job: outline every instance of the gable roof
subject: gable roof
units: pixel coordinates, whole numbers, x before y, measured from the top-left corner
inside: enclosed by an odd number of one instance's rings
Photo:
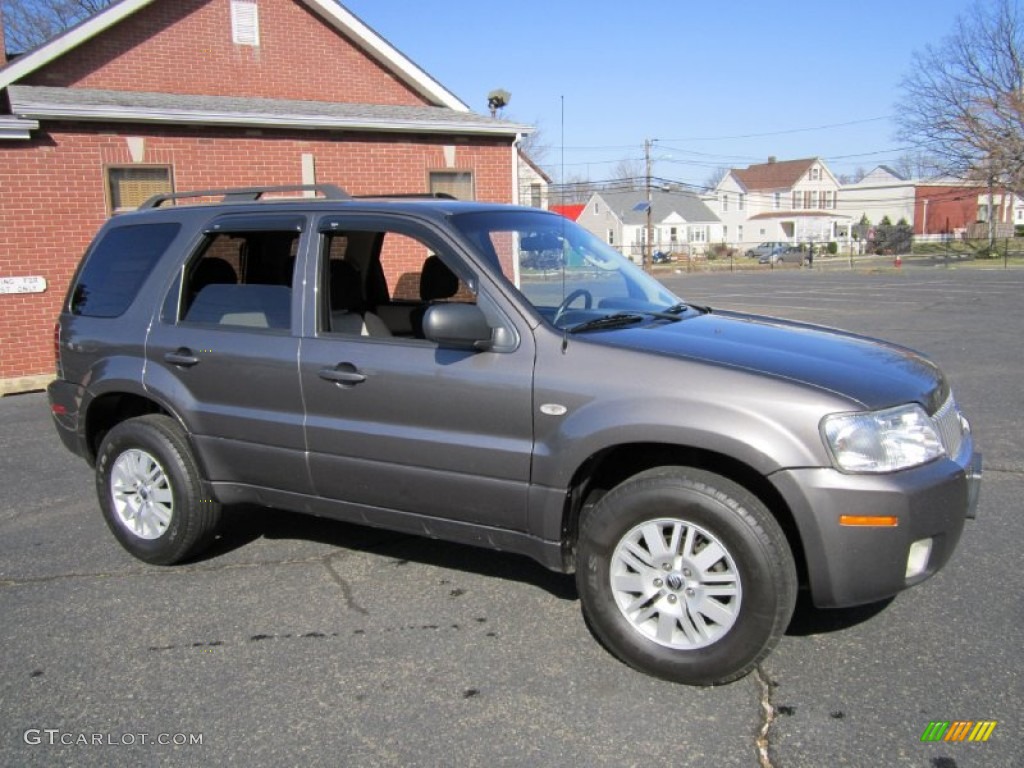
[[[304,4],[339,32],[354,41],[370,56],[425,99],[432,104],[461,112],[471,112],[467,105],[399,51],[383,37],[334,0],[295,0]],[[33,50],[0,67],[0,90],[7,87],[62,56],[157,0],[120,0]]]
[[[744,169],[731,169],[730,173],[749,191],[766,191],[792,188],[809,170],[814,163],[818,162],[817,157],[804,159],[785,161],[773,161],[761,164],[751,165]]]
[[[687,222],[720,222],[719,218],[695,193],[687,191],[670,191],[659,189],[651,189],[651,220],[655,223],[662,222],[675,213]],[[646,223],[646,209],[637,210],[638,205],[647,203],[647,192],[643,190],[628,190],[626,191],[603,191],[594,193],[594,197],[599,197],[620,220],[623,224],[641,225]]]
[[[866,174],[860,181],[843,185],[845,189],[865,188],[883,186],[913,186],[912,182],[906,179],[889,167],[885,165],[880,165],[875,167],[872,171]]]
[[[548,184],[552,183],[552,179],[540,166],[536,164],[530,156],[520,148],[517,148],[518,158],[524,163],[545,182]]]

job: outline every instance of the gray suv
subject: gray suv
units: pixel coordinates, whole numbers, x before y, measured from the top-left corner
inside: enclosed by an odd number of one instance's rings
[[[245,502],[518,553],[575,576],[583,611],[598,640],[629,665],[663,679],[713,685],[742,677],[767,655],[787,627],[801,586],[818,606],[849,606],[884,599],[931,576],[947,562],[977,501],[981,467],[968,426],[940,369],[909,349],[828,329],[700,306],[675,296],[604,243],[561,216],[535,209],[432,198],[352,198],[336,187],[321,186],[296,196],[291,189],[222,190],[161,196],[104,224],[82,259],[56,327],[57,377],[48,390],[56,428],[65,445],[94,466],[100,508],[111,532],[131,554],[151,564],[171,564],[196,556],[216,532],[222,506]],[[558,270],[539,269],[538,254],[558,253]]]

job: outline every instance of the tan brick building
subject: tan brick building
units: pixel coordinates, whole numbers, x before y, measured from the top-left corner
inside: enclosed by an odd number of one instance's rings
[[[40,387],[53,373],[53,326],[69,280],[91,236],[106,217],[131,208],[154,192],[241,186],[333,182],[356,194],[441,191],[488,201],[517,201],[517,142],[529,128],[478,114],[334,0],[124,0],[39,48],[9,61],[0,71],[0,394]]]

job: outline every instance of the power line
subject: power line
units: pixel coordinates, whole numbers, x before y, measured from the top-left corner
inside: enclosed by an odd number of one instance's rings
[[[832,129],[893,119],[891,115],[884,115],[875,117],[811,127],[785,129],[776,131],[724,136],[700,137],[691,137],[676,139],[665,139],[666,142],[707,141],[759,138]]]
[[[892,119],[893,115],[884,115],[874,117],[814,126],[790,128],[773,131],[743,134],[687,137],[677,138],[657,139],[659,145],[676,142],[719,141],[758,138],[786,135],[847,127]],[[637,144],[604,145],[570,145],[563,148],[567,151],[617,151],[635,149]]]

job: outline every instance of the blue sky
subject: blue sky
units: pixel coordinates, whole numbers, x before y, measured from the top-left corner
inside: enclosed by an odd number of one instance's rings
[[[911,65],[913,51],[939,44],[953,32],[956,16],[970,12],[975,0],[862,0],[855,2],[788,0],[740,0],[733,3],[650,0],[640,3],[568,0],[453,3],[449,0],[340,0],[349,9],[478,112],[487,113],[486,94],[499,86],[513,94],[505,118],[538,125],[549,150],[543,164],[558,179],[564,159],[565,176],[581,175],[595,181],[608,178],[622,159],[642,159],[644,139],[654,139],[655,175],[701,185],[717,166],[742,167],[774,155],[781,160],[821,155],[837,175],[890,162],[907,150],[896,137],[899,84]],[[564,99],[564,153],[561,146]]]

